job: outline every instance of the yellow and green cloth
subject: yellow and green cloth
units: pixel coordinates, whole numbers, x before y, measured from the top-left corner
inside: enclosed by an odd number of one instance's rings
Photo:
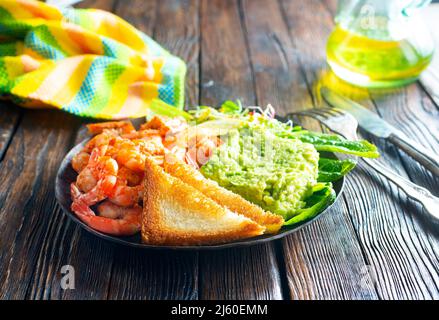
[[[0,0],[0,97],[9,98],[22,106],[35,108],[46,107],[58,108],[80,116],[109,119],[117,119],[129,117],[140,117],[147,114],[150,103],[157,98],[178,108],[182,108],[184,101],[184,81],[186,66],[182,60],[170,54],[157,43],[122,19],[108,12],[95,9],[59,9],[41,2],[32,0]]]

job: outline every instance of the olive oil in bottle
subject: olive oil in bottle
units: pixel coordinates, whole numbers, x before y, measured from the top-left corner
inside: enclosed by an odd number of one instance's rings
[[[338,0],[337,11],[335,19],[336,25],[327,42],[327,61],[334,73],[340,78],[352,84],[370,88],[386,88],[402,85],[416,80],[420,74],[428,65],[432,58],[434,50],[434,42],[428,27],[424,22],[420,13],[421,9],[426,7],[431,0]]]
[[[366,35],[347,30],[338,24],[328,39],[327,46],[327,60],[334,73],[345,81],[361,86],[368,87],[391,87],[405,84],[416,80],[420,74],[428,65],[432,59],[433,51],[433,46],[425,48],[416,43],[412,43],[409,39],[392,40],[379,38],[379,32],[373,35],[369,34]]]

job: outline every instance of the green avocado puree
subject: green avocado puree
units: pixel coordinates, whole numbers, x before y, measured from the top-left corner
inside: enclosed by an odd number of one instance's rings
[[[245,127],[233,130],[223,139],[224,143],[214,151],[210,159],[200,169],[204,176],[216,181],[222,186],[240,195],[249,201],[259,205],[264,209],[288,219],[295,215],[297,210],[305,206],[304,199],[312,194],[312,187],[317,183],[319,155],[314,146],[296,139],[288,139],[275,136],[269,131],[256,128]]]

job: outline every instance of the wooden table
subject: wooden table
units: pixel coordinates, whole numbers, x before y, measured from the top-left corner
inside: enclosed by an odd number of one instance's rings
[[[267,244],[247,248],[208,252],[147,251],[112,245],[85,232],[63,214],[54,198],[54,180],[60,162],[69,149],[83,138],[84,120],[59,111],[45,110],[26,110],[3,102],[0,123],[0,297],[4,299],[385,299],[439,299],[439,232],[432,229],[421,217],[420,208],[389,182],[360,165],[347,179],[344,194],[331,211],[316,222],[287,238]],[[332,78],[325,73],[325,41],[333,26],[335,1],[246,0],[181,1],[177,0],[102,1],[85,1],[79,6],[100,8],[114,12],[154,38],[187,62],[187,105],[216,105],[226,99],[239,99],[249,105],[272,103],[281,114],[291,111],[321,105],[318,90],[319,84]],[[439,63],[436,59],[420,82],[382,95],[375,92],[357,90],[366,106],[428,148],[439,151]],[[439,180],[392,145],[366,136],[379,146],[382,153],[381,161],[439,196]],[[69,264],[75,268],[75,290],[64,290],[60,288],[61,267]],[[439,12],[438,8],[428,10],[427,14],[437,32]],[[306,122],[307,127],[320,128],[314,123]]]

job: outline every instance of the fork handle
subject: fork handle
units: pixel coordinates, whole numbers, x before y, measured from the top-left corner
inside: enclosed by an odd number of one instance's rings
[[[394,144],[407,153],[407,154],[420,163],[427,169],[435,175],[439,177],[439,156],[433,152],[427,149],[418,143],[410,139],[401,133],[392,133],[387,139]]]
[[[439,198],[434,196],[426,189],[420,186],[397,174],[380,163],[378,161],[366,158],[363,158],[364,161],[368,166],[387,178],[398,186],[406,193],[408,197],[418,202],[422,205],[432,222],[439,226]]]

